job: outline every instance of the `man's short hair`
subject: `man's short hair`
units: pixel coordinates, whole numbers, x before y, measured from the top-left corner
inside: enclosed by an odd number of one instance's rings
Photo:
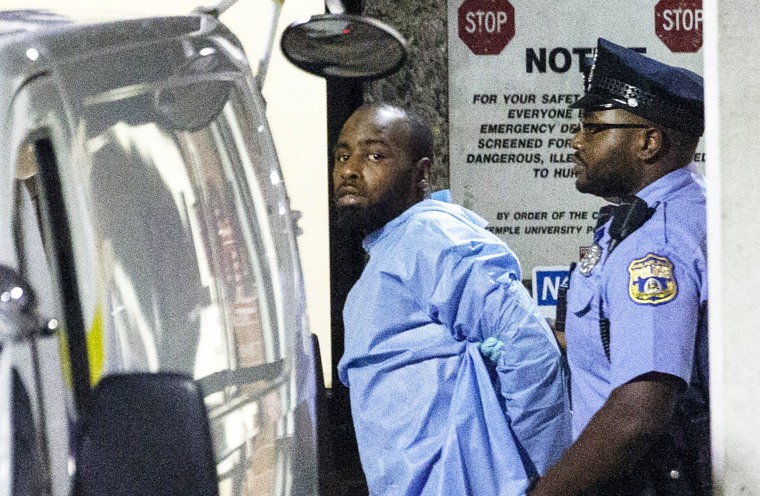
[[[410,153],[413,161],[416,162],[426,157],[433,161],[434,152],[433,147],[433,137],[432,130],[426,119],[419,114],[410,111],[406,111],[409,127]]]
[[[405,116],[408,127],[409,153],[413,162],[417,162],[421,159],[426,157],[433,161],[434,155],[434,141],[431,127],[428,122],[421,114],[386,102],[378,102],[364,105],[364,107],[375,109],[386,109],[400,113]]]

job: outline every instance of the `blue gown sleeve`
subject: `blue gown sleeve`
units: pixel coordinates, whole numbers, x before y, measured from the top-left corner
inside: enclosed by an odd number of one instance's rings
[[[459,244],[441,252],[435,272],[442,275],[432,289],[430,300],[430,315],[444,324],[457,339],[477,342],[493,336],[505,346],[496,363],[497,387],[528,473],[542,474],[557,461],[570,442],[570,418],[566,371],[560,351],[546,321],[537,311],[532,300],[520,280],[520,269],[516,258],[506,246],[498,242],[473,241],[467,244]]]

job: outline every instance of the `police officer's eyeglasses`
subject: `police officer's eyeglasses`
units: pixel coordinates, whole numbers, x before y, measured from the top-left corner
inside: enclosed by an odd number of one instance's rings
[[[652,127],[651,125],[624,123],[592,123],[581,121],[579,123],[579,132],[587,135],[591,135],[611,129],[621,128],[619,129],[634,128],[647,128]]]

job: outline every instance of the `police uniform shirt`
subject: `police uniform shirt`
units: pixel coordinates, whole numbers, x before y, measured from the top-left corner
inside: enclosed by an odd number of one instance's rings
[[[568,358],[571,370],[571,386],[573,413],[573,437],[577,438],[592,417],[603,405],[613,389],[649,372],[659,372],[674,375],[690,383],[698,333],[706,332],[706,327],[699,322],[699,306],[707,301],[705,190],[702,177],[690,166],[676,170],[643,189],[636,195],[656,210],[652,217],[624,240],[609,255],[608,250],[610,220],[601,229],[605,230],[598,243],[602,249],[601,257],[588,275],[583,275],[578,267],[571,275],[566,325]],[[600,314],[610,320],[609,359],[605,351],[600,331]]]

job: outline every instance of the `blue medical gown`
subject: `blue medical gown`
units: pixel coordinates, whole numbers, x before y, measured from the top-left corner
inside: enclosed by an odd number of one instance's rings
[[[516,257],[503,242],[482,228],[486,223],[475,214],[459,206],[426,199],[363,240],[370,259],[360,279],[351,290],[344,309],[345,351],[338,368],[340,380],[350,389],[353,416],[363,469],[372,495],[523,495],[530,475],[546,472],[570,443],[570,423],[565,370],[556,342],[521,282],[520,268]],[[485,364],[477,344],[492,335],[506,344],[494,368]]]

